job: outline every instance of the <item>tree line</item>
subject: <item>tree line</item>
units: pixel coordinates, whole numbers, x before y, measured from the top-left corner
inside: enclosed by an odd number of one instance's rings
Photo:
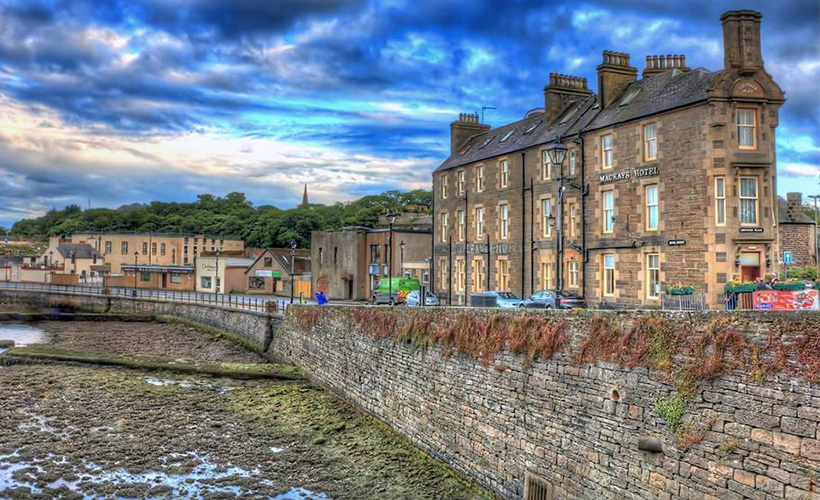
[[[425,190],[415,190],[410,192],[388,191],[379,195],[366,196],[355,201],[329,205],[311,204],[290,209],[280,209],[271,205],[254,206],[243,193],[233,192],[223,197],[201,193],[193,203],[163,202],[154,201],[148,204],[125,205],[117,209],[99,208],[83,210],[79,205],[69,205],[61,210],[53,209],[40,217],[20,220],[13,225],[9,233],[18,236],[46,238],[51,235],[70,235],[77,232],[94,231],[127,231],[169,233],[201,233],[241,237],[250,247],[286,247],[294,240],[300,248],[310,247],[311,231],[337,229],[347,226],[374,227],[386,212],[413,212],[430,214],[432,204],[432,192]]]

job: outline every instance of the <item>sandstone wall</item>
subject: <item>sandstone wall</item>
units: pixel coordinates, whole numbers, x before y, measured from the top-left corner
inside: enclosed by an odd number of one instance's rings
[[[580,363],[570,357],[589,334],[593,314],[565,314],[568,342],[552,359],[526,364],[526,357],[503,351],[488,364],[456,351],[447,357],[441,347],[421,347],[417,341],[378,338],[359,330],[349,308],[328,308],[312,313],[302,307],[274,337],[270,353],[290,360],[346,398],[389,424],[428,452],[504,498],[522,499],[527,473],[543,477],[556,488],[556,499],[682,498],[691,499],[820,499],[820,385],[804,382],[793,359],[785,363],[782,371],[765,374],[765,382],[754,382],[748,373],[735,373],[697,384],[680,428],[674,433],[656,406],[677,392],[660,370],[643,367],[626,368],[612,362]],[[745,338],[762,345],[771,331],[780,330],[779,340],[793,348],[806,324],[817,327],[817,316],[749,313],[731,316]],[[684,322],[694,335],[726,317],[725,313],[667,315],[664,321]],[[638,450],[641,436],[655,436],[663,442],[662,454]],[[605,313],[616,324],[625,324],[648,313]],[[387,318],[375,315],[372,322],[391,328]],[[416,313],[397,310],[399,316]],[[466,314],[452,311],[437,314]]]

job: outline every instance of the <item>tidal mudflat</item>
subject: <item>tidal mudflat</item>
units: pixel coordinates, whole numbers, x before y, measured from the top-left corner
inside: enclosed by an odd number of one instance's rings
[[[327,390],[300,381],[240,380],[105,366],[51,363],[0,365],[0,498],[134,498],[441,499],[488,498],[487,494],[465,481],[372,418],[363,414]],[[118,354],[146,355],[171,359],[186,358],[205,362],[262,363],[262,357],[226,340],[178,324],[46,322],[38,325],[54,346]]]

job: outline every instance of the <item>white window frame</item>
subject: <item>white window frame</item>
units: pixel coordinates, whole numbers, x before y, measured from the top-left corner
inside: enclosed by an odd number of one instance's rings
[[[457,172],[457,188],[459,196],[463,196],[465,194],[466,186],[465,182],[466,178],[465,170],[462,169]]]
[[[507,258],[498,259],[498,276],[497,280],[499,289],[499,291],[508,291],[509,281],[509,262]]]
[[[554,289],[553,282],[553,263],[552,263],[545,260],[541,262],[541,281],[542,289],[549,290]]]
[[[650,161],[657,160],[658,152],[658,123],[651,123],[644,126],[644,145],[645,161]]]
[[[569,174],[571,176],[575,176],[576,170],[576,150],[572,148],[569,152],[569,160],[568,164]]]
[[[483,192],[484,188],[485,170],[483,165],[479,165],[476,169],[476,192]]]
[[[615,254],[603,254],[603,295],[606,297],[611,297],[615,296]]]
[[[443,211],[440,215],[440,235],[441,243],[446,243],[448,234],[448,213]]]
[[[447,265],[448,263],[447,258],[439,258],[439,268],[438,266],[439,273],[439,277],[438,288],[441,290],[445,290],[449,288],[449,278]]]
[[[499,236],[501,240],[508,240],[509,218],[509,209],[507,203],[499,205]]]
[[[485,281],[484,270],[484,265],[483,258],[479,257],[474,257],[472,261],[472,268],[473,284],[475,292],[482,292]]]
[[[442,175],[441,194],[441,198],[443,199],[447,199],[448,195],[448,178],[446,173]]]
[[[464,241],[466,234],[466,212],[463,210],[459,210],[457,214],[458,224],[458,241]]]
[[[660,262],[659,253],[650,253],[646,255],[646,283],[647,281],[646,293],[647,299],[656,300],[660,298]]]
[[[569,204],[569,215],[570,219],[569,224],[569,238],[576,238],[577,210],[577,203],[573,202]]]
[[[724,176],[719,176],[715,178],[715,222],[717,227],[724,227],[726,224],[726,184]]]
[[[645,202],[646,208],[645,212],[646,220],[646,231],[655,231],[659,230],[659,184],[651,184],[646,186],[645,187]],[[654,190],[654,201],[651,199],[650,194]],[[653,220],[653,211],[654,213],[654,225],[652,224]]]
[[[568,267],[568,275],[569,287],[574,288],[578,288],[579,284],[579,261],[570,261]]]
[[[602,191],[602,220],[603,224],[602,227],[603,233],[609,234],[614,232],[614,213],[615,209],[614,190]],[[606,203],[608,199],[610,203]]]
[[[748,176],[744,177],[740,177],[739,182],[740,224],[743,226],[757,226],[759,223],[759,182],[757,177],[751,177]],[[744,221],[744,203],[749,200],[753,200],[753,209],[754,221]],[[754,196],[744,196],[743,191],[744,181],[748,180],[753,181],[754,189]]]
[[[543,198],[541,201],[541,207],[540,205],[541,213],[542,237],[547,238],[551,237],[551,228],[550,224],[551,208],[551,198]]]
[[[475,207],[476,234],[476,240],[483,239],[484,233],[484,210],[482,206]]]
[[[541,180],[550,180],[552,171],[552,164],[547,150],[542,150],[541,175]]]
[[[509,163],[506,159],[500,161],[499,168],[499,178],[500,188],[507,188],[509,183]]]
[[[465,288],[466,280],[465,278],[466,268],[465,262],[463,257],[457,257],[456,260],[456,290],[460,292],[464,292]]]
[[[602,169],[609,169],[613,168],[613,138],[612,134],[606,134],[601,137]]]
[[[737,139],[739,149],[744,149],[753,150],[757,149],[757,111],[753,108],[737,108],[736,113]],[[747,130],[751,130],[751,144],[744,144],[742,138],[746,134],[742,133]],[[748,117],[751,116],[751,123],[740,117]]]

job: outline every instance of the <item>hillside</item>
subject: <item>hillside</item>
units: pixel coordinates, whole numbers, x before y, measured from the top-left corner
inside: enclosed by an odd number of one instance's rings
[[[153,202],[144,205],[132,204],[116,209],[101,208],[82,210],[79,206],[71,205],[61,210],[51,210],[42,217],[19,220],[9,233],[16,236],[45,238],[53,234],[70,234],[81,231],[98,231],[183,232],[241,236],[248,246],[259,247],[273,246],[278,247],[288,246],[291,240],[295,240],[300,248],[309,247],[311,231],[336,229],[344,226],[357,225],[372,227],[377,223],[379,216],[389,211],[413,211],[429,213],[432,201],[431,191],[417,190],[408,192],[389,191],[380,195],[368,196],[352,202],[329,205],[316,204],[284,210],[270,205],[255,206],[241,193],[231,193],[222,198],[207,194],[199,195],[197,201],[191,203]]]

